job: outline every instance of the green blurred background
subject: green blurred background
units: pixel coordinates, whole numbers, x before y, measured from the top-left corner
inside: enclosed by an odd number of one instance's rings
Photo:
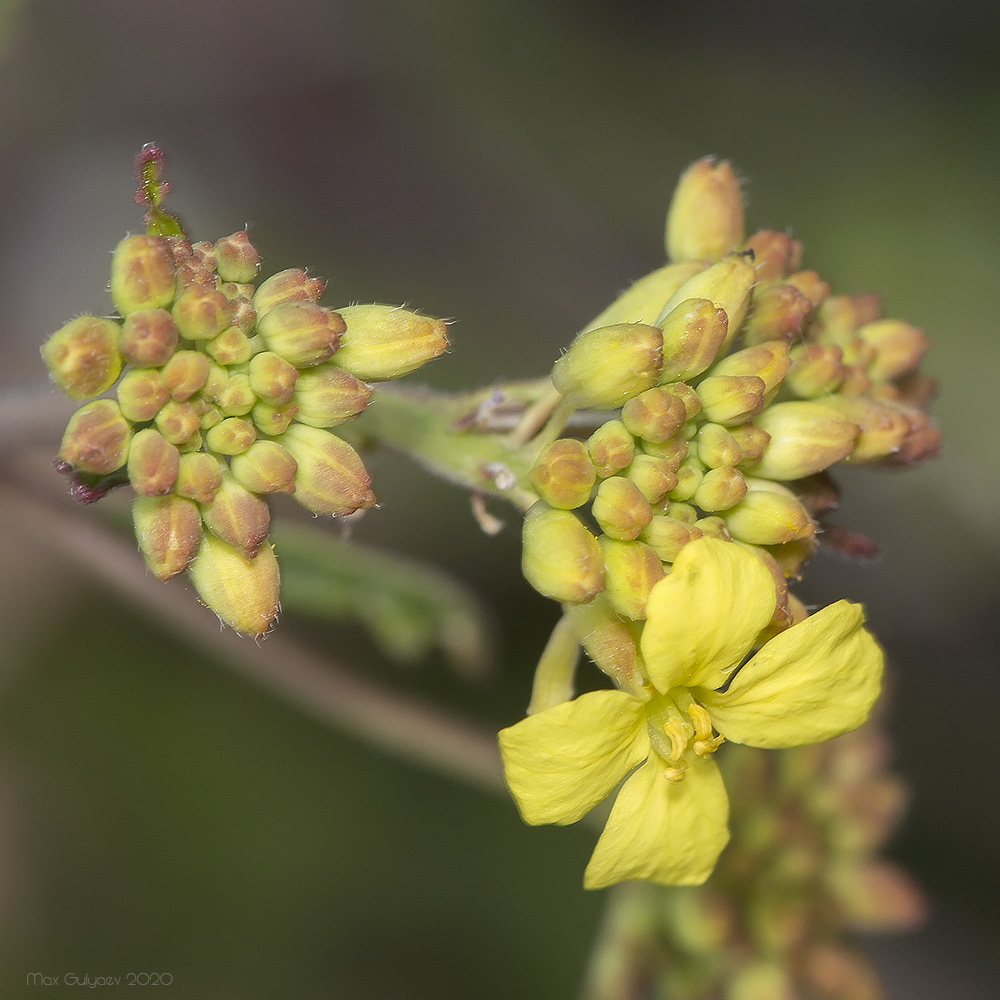
[[[247,224],[271,271],[302,264],[331,279],[326,302],[397,301],[454,319],[452,353],[422,373],[433,386],[455,389],[544,372],[576,331],[629,281],[662,262],[662,217],[677,174],[707,152],[731,159],[746,178],[751,226],[789,228],[806,243],[806,261],[842,292],[882,291],[888,313],[925,327],[935,343],[923,366],[943,384],[934,412],[948,439],[942,458],[912,472],[844,474],[843,522],[883,543],[883,558],[872,566],[816,557],[800,595],[819,604],[844,596],[863,601],[895,671],[897,693],[890,722],[914,803],[891,852],[923,880],[935,910],[925,932],[868,942],[894,998],[996,997],[1000,818],[995,761],[998,667],[1000,196],[995,178],[1000,151],[1000,7],[983,2],[679,4],[636,1],[286,0],[282,3],[188,0],[0,0],[0,284],[3,393],[45,386],[36,350],[45,335],[79,312],[105,312],[108,250],[142,219],[132,200],[134,153],[153,138],[168,151],[173,205],[197,238],[217,238]],[[579,889],[590,831],[523,828],[510,803],[387,757],[275,700],[129,608],[27,535],[7,510],[0,536],[0,996],[26,996],[25,975],[171,973],[171,994],[188,998],[556,998],[576,994],[603,900]],[[478,533],[464,499],[385,453],[371,459],[382,508],[356,525],[355,537],[450,569],[480,594],[496,626],[497,670],[470,686],[436,660],[405,671],[386,663],[357,629],[303,629],[304,639],[386,681],[447,703],[494,729],[518,718],[553,610],[519,579],[516,519],[495,539]]]

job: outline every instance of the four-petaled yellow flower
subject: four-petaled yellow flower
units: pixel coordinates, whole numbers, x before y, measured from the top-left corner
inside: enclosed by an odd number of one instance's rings
[[[600,888],[628,879],[644,879],[667,885],[700,884],[708,877],[728,839],[728,799],[713,753],[724,739],[757,747],[776,748],[818,743],[857,727],[865,720],[879,692],[883,667],[882,650],[866,629],[861,606],[840,600],[768,640],[748,662],[742,663],[776,610],[775,583],[757,557],[734,543],[701,538],[683,548],[670,574],[653,587],[639,644],[648,685],[639,691],[609,690],[591,692],[532,715],[499,733],[506,779],[526,823],[575,823],[606,797],[627,775],[584,875],[585,888]]]

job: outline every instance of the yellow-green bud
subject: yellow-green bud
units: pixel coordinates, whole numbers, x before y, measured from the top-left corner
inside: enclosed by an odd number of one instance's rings
[[[284,302],[272,308],[258,319],[257,330],[267,350],[274,352],[296,367],[301,368],[319,364],[328,359],[337,349],[345,329],[344,321],[340,314],[307,301]]]
[[[711,369],[710,376],[738,376],[757,375],[764,383],[764,391],[763,402],[765,407],[776,395],[791,364],[788,345],[783,341],[772,340],[754,345],[729,355],[718,362]]]
[[[291,268],[277,273],[264,280],[259,286],[253,296],[253,306],[259,318],[280,304],[300,301],[315,302],[319,300],[326,288],[326,283],[323,279],[311,278],[303,269]]]
[[[929,340],[922,330],[902,321],[887,319],[865,324],[856,331],[857,336],[876,349],[876,358],[869,366],[869,372],[875,379],[888,380],[895,379],[916,369],[929,345]]]
[[[814,402],[796,401],[773,404],[759,416],[755,424],[769,435],[770,439],[759,461],[753,464],[747,463],[750,474],[767,479],[794,480],[825,469],[849,455],[859,432],[858,426],[842,416],[834,409]]]
[[[643,528],[648,524],[653,516],[651,506],[633,481],[620,476],[604,479],[598,487],[591,509],[594,517],[605,534],[620,540],[632,540],[638,537]]]
[[[254,423],[262,434],[274,437],[282,434],[290,427],[298,412],[298,407],[295,401],[281,406],[275,406],[265,403],[258,403],[252,408],[251,415]]]
[[[126,462],[132,431],[131,425],[123,416],[116,401],[100,399],[84,405],[75,412],[70,419],[63,437],[58,457],[77,470],[101,475],[109,474],[121,468]]]
[[[597,477],[597,471],[583,442],[573,439],[563,438],[553,442],[541,451],[529,473],[529,482],[538,495],[552,507],[563,509],[574,509],[588,502]]]
[[[694,455],[690,455],[679,466],[676,471],[678,482],[669,495],[671,499],[678,501],[687,501],[693,498],[704,476],[704,470],[700,463]]]
[[[175,495],[153,497],[137,497],[133,503],[132,512],[136,539],[148,568],[159,580],[164,581],[187,569],[198,550],[203,533],[201,520],[197,506],[191,501]]]
[[[257,315],[252,303],[253,285],[247,286],[229,284],[224,284],[221,289],[230,301],[231,311],[231,324],[251,337],[256,349],[263,349],[257,347],[257,338],[253,336],[255,330]],[[249,288],[248,294],[238,295],[231,294],[233,289]]]
[[[138,423],[146,422],[153,419],[162,406],[170,399],[170,391],[165,383],[159,370],[152,368],[135,368],[126,372],[117,386],[116,394],[122,414],[129,420]]]
[[[372,396],[372,387],[331,362],[303,372],[295,385],[294,398],[299,407],[298,420],[302,423],[321,428],[331,427],[351,420],[364,410]]]
[[[642,494],[651,505],[657,504],[678,484],[678,478],[670,459],[647,454],[638,454],[625,471],[626,477],[636,484]]]
[[[128,476],[131,484],[138,496],[151,497],[162,496],[172,492],[178,476],[180,455],[178,449],[153,428],[147,428],[137,432],[133,437],[130,444],[127,464]]]
[[[295,423],[279,438],[279,442],[292,456],[298,465],[295,481],[295,499],[303,506],[316,514],[345,515],[374,506],[376,499],[372,490],[369,476],[359,456],[351,446],[328,431]]]
[[[681,381],[665,383],[660,387],[670,392],[682,401],[685,409],[685,420],[690,421],[702,410],[702,403],[696,391],[688,383]]]
[[[719,424],[709,422],[702,425],[699,429],[697,435],[698,458],[702,464],[711,469],[727,466],[734,467],[743,460],[743,453],[732,432]]]
[[[250,339],[243,330],[234,325],[227,328],[206,344],[206,351],[220,365],[227,366],[244,364],[250,360],[253,353],[253,348]]]
[[[830,285],[820,277],[817,272],[810,270],[796,272],[787,276],[786,283],[792,285],[812,303],[813,308],[820,306],[830,293]]]
[[[123,361],[118,348],[119,327],[113,321],[92,316],[82,316],[68,323],[46,340],[41,349],[41,354],[52,379],[62,392],[74,400],[87,399],[98,395],[113,385],[121,371]]]
[[[180,455],[178,474],[174,489],[176,494],[202,504],[210,504],[222,483],[222,471],[218,460],[205,452],[192,452]]]
[[[287,404],[293,399],[296,384],[300,374],[295,367],[273,352],[264,351],[255,355],[250,361],[248,370],[250,386],[257,397],[266,403],[276,406]]]
[[[622,408],[621,420],[630,433],[636,437],[655,444],[662,443],[670,439],[685,421],[686,413],[684,402],[670,391],[660,386],[645,391],[627,401]]]
[[[263,545],[254,558],[249,558],[238,549],[207,532],[196,557],[189,568],[189,576],[203,602],[224,622],[237,631],[257,637],[267,632],[277,618],[279,607],[279,573],[277,561],[270,545]]]
[[[910,420],[896,407],[859,396],[832,395],[823,400],[823,405],[830,407],[859,427],[860,431],[851,452],[846,461],[859,464],[877,461],[899,452],[910,431]]]
[[[804,506],[790,491],[780,493],[764,489],[751,489],[739,503],[723,514],[733,538],[756,545],[773,545],[810,537],[815,533],[815,527]]]
[[[751,465],[760,459],[770,439],[770,435],[755,423],[749,421],[738,426],[729,428],[729,432],[742,453],[742,464]]]
[[[239,456],[252,446],[256,440],[257,434],[254,425],[249,421],[242,418],[233,416],[224,419],[206,430],[205,437],[205,443],[210,450],[218,454],[230,456]]]
[[[158,411],[154,419],[154,423],[164,438],[172,444],[179,446],[184,445],[195,434],[199,431],[201,418],[196,409],[191,403],[170,400]]]
[[[178,297],[173,306],[172,314],[182,337],[191,340],[209,340],[217,336],[231,325],[232,309],[229,301],[223,293],[214,287],[198,284],[194,284],[187,287]]]
[[[606,478],[619,472],[631,463],[635,454],[635,439],[618,419],[614,419],[604,423],[593,432],[587,442],[588,453],[597,470],[597,475],[601,478]]]
[[[742,474],[734,468],[725,466],[707,470],[692,498],[695,505],[706,512],[712,513],[727,510],[740,502],[747,495],[747,486]]]
[[[243,416],[251,412],[258,401],[247,374],[238,373],[230,375],[223,387],[215,393],[214,399],[224,414],[228,416]]]
[[[223,419],[223,415],[219,408],[211,403],[206,398],[196,399],[194,404],[200,415],[200,430],[206,431],[217,425]]]
[[[701,529],[690,523],[671,516],[658,514],[653,517],[640,536],[641,540],[652,548],[662,562],[673,562],[680,551],[688,542],[702,535]],[[694,519],[694,510],[690,514]]]
[[[799,336],[815,307],[812,301],[793,285],[785,283],[770,283],[756,286],[752,295],[750,309],[743,327],[744,342],[749,346],[772,340],[790,342]]]
[[[698,385],[698,394],[702,404],[702,411],[708,420],[729,427],[741,424],[760,413],[764,407],[765,381],[757,375],[721,375],[707,377]]]
[[[603,555],[605,570],[605,594],[616,612],[629,619],[639,620],[646,618],[646,606],[650,590],[664,575],[662,563],[656,552],[648,545],[640,541],[622,541],[603,536],[599,540]]]
[[[670,502],[662,512],[670,517],[689,525],[694,525],[698,519],[698,511],[691,505],[684,502]]]
[[[573,604],[569,610],[575,628],[588,655],[603,672],[614,680],[616,684],[638,690],[644,686],[642,666],[633,625],[616,613],[606,595],[600,594],[589,602]]]
[[[523,528],[522,572],[531,586],[544,596],[560,601],[579,603],[588,601],[602,590],[604,585],[604,572],[602,552],[598,541],[573,512],[553,508],[539,500],[526,513]]]
[[[223,479],[211,502],[201,506],[202,518],[206,526],[220,538],[237,548],[249,558],[254,555],[268,534],[270,515],[268,504],[241,485],[226,468],[220,465]]]
[[[657,443],[642,441],[642,448],[644,453],[666,460],[675,473],[689,453],[689,445],[683,434],[679,433],[663,442]]]
[[[205,355],[196,351],[185,350],[176,352],[161,370],[164,383],[175,401],[182,402],[204,387],[209,376],[211,362]]]
[[[707,369],[712,363],[727,337],[728,319],[725,310],[705,298],[692,298],[680,302],[662,320],[663,358],[660,376],[661,383],[692,378]]]
[[[827,395],[838,388],[845,374],[845,369],[842,363],[842,348],[836,345],[827,345],[816,343],[795,345],[790,351],[791,365],[785,383],[790,391],[800,398],[809,398]]]
[[[711,515],[700,518],[696,521],[694,526],[700,531],[703,537],[714,538],[724,541],[732,541],[733,537],[730,532],[725,521],[720,517],[715,515]]]
[[[759,282],[773,281],[782,278],[791,271],[797,269],[800,265],[802,250],[801,241],[792,238],[787,233],[771,230],[760,230],[748,238],[744,248],[754,252],[754,262]]]
[[[119,348],[126,361],[139,367],[158,367],[166,364],[177,349],[179,338],[178,330],[171,314],[162,308],[132,312],[124,321],[119,336]]]
[[[849,365],[845,364],[843,370],[843,377],[839,389],[840,394],[848,396],[856,396],[867,395],[872,391],[874,384],[872,379],[865,368],[857,365]]]
[[[664,266],[637,280],[586,327],[587,331],[627,323],[656,325],[655,321],[661,316],[663,305],[684,282],[707,266],[704,262],[694,261]]]
[[[251,245],[246,231],[238,231],[230,236],[219,239],[214,245],[214,253],[217,263],[216,268],[220,278],[225,282],[248,283],[253,281],[256,277],[260,261],[259,252]]]
[[[173,301],[175,289],[175,276],[173,259],[165,242],[158,237],[142,235],[134,235],[121,240],[113,252],[110,285],[111,298],[120,314],[124,317],[135,311],[156,308],[168,308]]]
[[[234,477],[246,488],[256,493],[295,493],[294,477],[297,471],[297,464],[294,458],[283,448],[274,441],[256,441],[243,454],[235,455],[231,461],[231,470]]]
[[[442,320],[426,317],[402,308],[379,304],[364,304],[346,307],[339,311],[347,328],[337,358],[337,364],[360,379],[373,382],[394,379],[414,371],[444,353],[448,347],[446,325]]]
[[[666,220],[665,242],[668,258],[674,261],[713,260],[738,247],[744,240],[744,209],[740,183],[727,160],[716,165],[710,156],[694,162],[682,175],[674,192]]]

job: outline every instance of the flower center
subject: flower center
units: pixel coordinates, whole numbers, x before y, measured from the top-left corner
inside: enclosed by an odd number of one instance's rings
[[[670,781],[682,781],[689,765],[685,756],[690,748],[699,756],[705,757],[715,752],[724,741],[724,737],[713,734],[712,720],[708,711],[691,696],[689,689],[678,687],[665,694],[657,694],[646,704],[647,726],[652,748],[663,760],[666,765],[663,775]]]

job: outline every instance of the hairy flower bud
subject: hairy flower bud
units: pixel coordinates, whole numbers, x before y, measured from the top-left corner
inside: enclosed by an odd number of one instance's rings
[[[771,283],[756,286],[752,295],[750,308],[743,327],[744,342],[749,346],[772,340],[792,341],[799,337],[815,307],[812,301],[795,286],[787,283]]]
[[[727,337],[728,319],[725,310],[705,298],[692,298],[680,302],[662,319],[663,359],[660,376],[660,384],[689,379],[700,374],[712,364]]]
[[[708,469],[727,466],[734,467],[742,461],[744,456],[735,437],[730,430],[718,424],[707,422],[699,428],[696,439],[699,459]]]
[[[563,438],[555,441],[542,450],[529,472],[529,482],[541,498],[554,508],[573,509],[581,506],[588,501],[597,478],[597,471],[588,454],[586,446],[578,440]]]
[[[181,292],[174,304],[172,314],[181,335],[189,340],[212,340],[231,325],[232,309],[229,301],[221,291],[212,286],[196,284],[189,286]]]
[[[135,235],[124,238],[116,247],[112,256],[110,287],[111,297],[119,313],[124,317],[135,311],[156,308],[168,308],[174,299],[175,279],[173,259],[166,243],[157,236]]]
[[[98,395],[114,384],[122,368],[122,359],[118,348],[119,327],[113,321],[92,316],[82,316],[66,324],[46,340],[41,349],[41,354],[52,379],[64,394],[75,400],[87,399]]]
[[[620,472],[632,462],[635,454],[635,439],[620,420],[615,419],[605,422],[592,433],[587,443],[588,452],[600,478],[606,478]]]
[[[626,618],[637,620],[645,618],[647,600],[653,585],[663,578],[664,572],[660,558],[650,546],[640,541],[622,541],[603,536],[598,540],[603,554],[605,570],[605,585],[604,592],[616,612]]]
[[[311,278],[303,269],[293,268],[276,273],[264,280],[258,287],[253,297],[253,306],[259,319],[276,306],[290,302],[317,302],[325,290],[327,281],[316,278]]]
[[[250,387],[258,398],[266,403],[276,406],[287,404],[293,399],[296,383],[300,376],[299,370],[275,353],[268,351],[264,351],[255,355],[249,362],[248,374]]]
[[[127,466],[129,480],[138,496],[147,497],[161,496],[172,492],[178,476],[180,454],[178,449],[153,428],[146,428],[135,433],[130,443]]]
[[[132,426],[123,416],[117,403],[107,399],[100,399],[86,404],[77,410],[70,419],[63,437],[58,456],[76,470],[103,475],[116,471],[125,464],[132,435]]]
[[[174,488],[176,494],[204,505],[210,504],[222,483],[222,472],[219,461],[214,457],[204,452],[190,452],[180,455],[177,479]]]
[[[328,359],[337,349],[346,326],[340,314],[308,301],[292,301],[274,306],[258,319],[257,330],[267,350],[274,352],[296,367],[301,368],[317,365]]]
[[[251,340],[244,331],[235,325],[227,328],[205,344],[206,351],[218,364],[226,366],[241,365],[249,361],[253,354],[253,345]]]
[[[800,241],[793,238],[786,233],[773,230],[760,230],[749,237],[744,245],[744,249],[753,251],[755,268],[759,282],[771,281],[782,278],[791,271],[799,267],[802,251],[802,245]]]
[[[859,432],[858,426],[831,408],[814,402],[795,401],[774,404],[762,413],[754,423],[771,437],[760,458],[755,464],[746,463],[751,475],[765,479],[794,480],[825,469],[850,455]]]
[[[242,230],[218,240],[214,245],[214,254],[217,262],[216,269],[219,276],[224,282],[248,283],[253,281],[257,274],[260,261],[259,253],[252,245],[246,232]]]
[[[170,391],[163,379],[161,372],[154,368],[135,368],[127,371],[117,386],[116,394],[121,412],[126,419],[138,423],[146,422],[153,419],[162,406],[170,399]]]
[[[635,483],[646,500],[652,505],[658,504],[678,484],[678,478],[670,459],[648,454],[638,454],[625,471],[626,478]]]
[[[133,312],[124,320],[119,336],[119,348],[126,361],[139,367],[158,367],[166,364],[176,351],[179,340],[178,330],[171,314],[162,308]]]
[[[132,513],[136,539],[148,568],[159,580],[164,581],[187,569],[198,550],[202,540],[203,528],[197,505],[190,500],[174,495],[152,497],[139,497],[133,502]]]
[[[201,418],[196,408],[189,401],[180,402],[171,399],[159,410],[154,419],[156,427],[167,441],[174,445],[181,446],[185,445],[200,429]]]
[[[314,427],[325,428],[337,425],[353,419],[364,410],[373,395],[371,386],[331,362],[302,372],[295,386],[294,397],[299,409],[297,418],[300,422]]]
[[[728,162],[714,163],[712,158],[706,157],[695,162],[682,174],[674,193],[666,219],[665,242],[668,257],[673,261],[713,260],[736,248],[744,239],[744,210],[740,183]]]
[[[212,501],[201,508],[202,518],[206,526],[220,538],[237,548],[249,558],[253,556],[267,536],[269,527],[270,513],[266,502],[253,494],[240,484],[226,468],[222,467],[222,482]]]
[[[653,516],[651,506],[634,482],[621,476],[616,476],[603,480],[599,485],[591,508],[594,517],[604,532],[611,537],[621,540],[631,540],[637,537]]]
[[[328,431],[294,423],[278,438],[278,442],[299,464],[295,477],[295,499],[303,506],[317,514],[345,515],[374,506],[376,501],[368,473],[356,451],[348,444]]]
[[[244,453],[233,456],[230,465],[233,476],[242,485],[254,493],[295,493],[294,479],[298,468],[296,461],[287,451],[274,441],[256,441]]]
[[[442,320],[426,317],[402,308],[379,304],[363,304],[346,307],[340,311],[346,326],[342,345],[337,357],[337,364],[360,379],[373,382],[394,379],[410,373],[444,353],[448,347],[446,325]]]
[[[604,573],[602,552],[598,541],[572,512],[553,508],[539,500],[526,513],[523,528],[522,571],[529,584],[542,595],[556,600],[577,603],[588,601],[604,588]]]

